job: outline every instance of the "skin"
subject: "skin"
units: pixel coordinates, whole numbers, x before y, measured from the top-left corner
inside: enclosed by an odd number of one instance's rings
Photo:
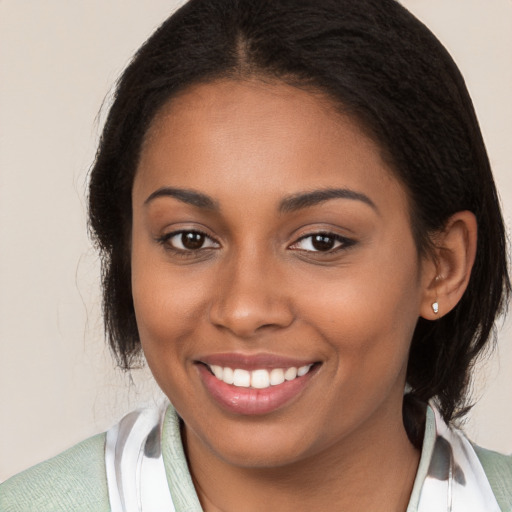
[[[365,135],[356,122],[335,112],[330,102],[321,96],[280,83],[221,81],[191,87],[168,103],[155,118],[147,134],[133,188],[132,281],[135,310],[144,353],[155,378],[183,419],[185,449],[198,494],[205,511],[262,511],[270,502],[274,510],[391,510],[406,510],[420,455],[409,442],[402,423],[402,400],[409,346],[418,317],[435,318],[430,305],[437,298],[442,315],[454,306],[465,288],[474,256],[470,245],[476,241],[476,225],[469,212],[462,212],[448,224],[445,244],[436,261],[419,257],[412,235],[407,194],[381,156],[380,148]],[[197,361],[206,355],[219,353],[262,354],[304,358],[318,363],[317,370],[299,395],[277,410],[265,415],[238,415],[223,409],[209,394],[200,378]],[[352,198],[334,198],[291,211],[279,211],[279,205],[290,196],[324,189],[344,189],[360,195]],[[213,209],[160,193],[163,187],[196,191],[211,198]],[[175,231],[203,231],[207,236],[199,250],[184,249]],[[316,251],[309,236],[321,232],[341,237],[330,251]]]

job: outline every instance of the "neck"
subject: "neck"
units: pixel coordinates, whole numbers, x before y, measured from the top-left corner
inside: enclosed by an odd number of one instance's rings
[[[192,475],[204,512],[260,511],[266,509],[278,510],[282,512],[319,510],[353,512],[363,510],[378,510],[382,512],[397,512],[406,510],[414,482],[420,454],[409,441],[402,422],[401,412],[364,426],[323,452],[279,467],[261,468],[251,468],[235,466],[220,458],[199,439],[185,428],[184,439]]]

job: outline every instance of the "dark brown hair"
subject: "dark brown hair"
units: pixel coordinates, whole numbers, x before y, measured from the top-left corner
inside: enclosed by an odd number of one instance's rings
[[[467,290],[455,309],[435,322],[419,319],[411,346],[407,378],[412,390],[407,402],[426,402],[434,396],[447,422],[465,411],[468,386],[473,361],[491,339],[494,322],[509,290],[504,227],[490,166],[472,103],[461,74],[443,46],[428,29],[395,0],[191,0],[164,22],[137,53],[119,80],[90,178],[89,212],[91,232],[101,252],[103,269],[104,316],[108,339],[121,367],[128,368],[138,360],[140,345],[132,300],[130,275],[131,191],[143,138],[156,112],[170,97],[193,84],[223,78],[243,79],[255,77],[280,80],[324,92],[338,106],[357,118],[388,155],[397,177],[408,190],[412,207],[412,226],[419,252],[428,250],[432,233],[442,228],[449,217],[457,211],[470,210],[476,215],[479,228],[476,260]]]

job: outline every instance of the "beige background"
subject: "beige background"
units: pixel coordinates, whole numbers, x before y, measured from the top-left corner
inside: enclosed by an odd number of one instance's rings
[[[0,0],[0,480],[64,449],[82,439],[107,428],[126,411],[156,395],[146,371],[124,375],[115,370],[103,341],[98,283],[98,262],[86,235],[85,206],[85,184],[103,118],[97,114],[108,90],[135,50],[177,4],[174,0],[102,0]],[[465,75],[477,109],[502,197],[508,225],[512,208],[512,120],[512,0],[408,0],[403,3],[419,16],[442,40],[455,57]],[[475,392],[481,399],[468,419],[467,430],[482,445],[508,452],[512,452],[512,348],[510,328],[500,331],[500,348],[489,365],[479,369]]]

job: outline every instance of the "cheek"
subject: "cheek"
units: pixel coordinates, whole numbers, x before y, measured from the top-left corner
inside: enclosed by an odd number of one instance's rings
[[[194,351],[199,312],[202,308],[201,302],[204,291],[196,284],[184,283],[178,278],[173,279],[169,269],[162,268],[160,263],[146,259],[138,260],[144,262],[140,266],[135,255],[132,266],[132,281],[134,305],[141,344],[148,365],[157,383],[178,410],[184,410],[191,407],[188,398],[192,392],[188,384],[190,380],[189,372],[194,369],[189,355]]]
[[[345,374],[353,372],[361,375],[357,379],[388,375],[401,371],[407,363],[409,347],[419,314],[422,294],[419,279],[419,269],[414,246],[411,242],[411,247],[404,250],[403,257],[391,250],[374,251],[372,257],[359,265],[350,265],[334,279],[328,277],[321,283],[307,283],[308,294],[297,290],[296,297],[307,297],[300,305],[301,315],[307,323],[316,327],[338,358],[338,371]]]
[[[132,291],[137,323],[143,349],[147,359],[162,360],[165,353],[174,356],[167,361],[175,360],[178,353],[182,352],[185,345],[184,341],[196,327],[207,295],[205,281],[198,276],[192,276],[190,271],[181,271],[170,266],[162,256],[160,247],[152,247],[134,243],[132,253]]]
[[[169,280],[151,276],[145,276],[136,283],[133,289],[134,306],[138,325],[143,344],[152,343],[175,343],[181,336],[185,336],[188,330],[192,330],[197,322],[202,300],[201,290],[190,287],[179,289],[176,281]]]

